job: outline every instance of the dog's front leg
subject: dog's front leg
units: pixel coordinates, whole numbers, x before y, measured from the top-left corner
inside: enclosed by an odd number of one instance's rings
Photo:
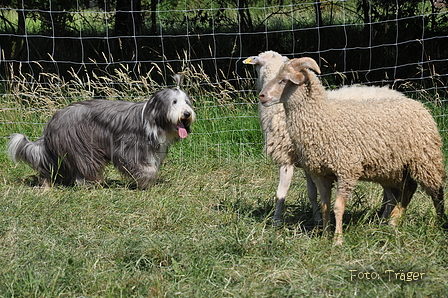
[[[84,186],[85,184],[85,178],[82,174],[78,172],[76,175],[75,181],[78,186]]]
[[[149,186],[155,184],[158,177],[158,171],[156,167],[151,165],[146,165],[148,166],[142,166],[139,170],[139,172],[134,175],[133,176],[137,184],[137,188],[141,189],[145,189]]]

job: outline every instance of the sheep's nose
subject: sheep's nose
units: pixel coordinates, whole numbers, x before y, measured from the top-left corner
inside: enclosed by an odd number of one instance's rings
[[[183,114],[184,118],[186,119],[190,117],[191,115],[192,114],[188,111],[184,111]]]
[[[260,103],[265,106],[266,106],[273,100],[270,100],[266,94],[262,93],[260,93],[259,96]]]

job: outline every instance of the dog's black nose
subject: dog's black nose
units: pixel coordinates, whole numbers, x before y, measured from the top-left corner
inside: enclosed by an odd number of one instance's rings
[[[191,115],[192,114],[188,111],[184,111],[183,114],[185,119],[189,118]]]

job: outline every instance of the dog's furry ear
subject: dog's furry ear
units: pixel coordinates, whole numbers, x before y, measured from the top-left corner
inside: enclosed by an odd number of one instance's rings
[[[176,84],[176,87],[179,88],[183,85],[184,75],[183,75],[179,73],[176,74],[172,76]]]

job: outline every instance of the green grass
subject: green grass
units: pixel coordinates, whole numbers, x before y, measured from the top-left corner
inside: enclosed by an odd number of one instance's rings
[[[185,140],[173,146],[161,170],[158,184],[145,191],[131,190],[113,168],[106,168],[107,188],[57,187],[48,190],[32,187],[34,171],[24,164],[14,165],[6,156],[6,139],[2,139],[0,146],[0,182],[0,297],[354,297],[442,297],[448,289],[448,272],[447,234],[435,226],[435,213],[429,198],[419,191],[414,197],[406,216],[397,228],[381,224],[376,216],[382,196],[381,190],[376,184],[360,183],[348,204],[345,216],[345,245],[334,248],[331,236],[312,229],[312,211],[306,195],[306,184],[300,169],[296,173],[286,203],[285,226],[274,229],[270,220],[274,207],[273,196],[278,182],[277,169],[262,153],[262,138],[258,123],[256,105],[248,104],[219,106],[197,105],[198,120],[192,128],[194,133]],[[53,112],[7,110],[2,112],[2,121],[27,122],[0,126],[2,136],[19,131],[37,137],[44,126],[29,123],[44,123]],[[423,273],[423,280],[403,281],[399,279],[407,272]],[[359,272],[380,278],[373,280],[358,279]]]

